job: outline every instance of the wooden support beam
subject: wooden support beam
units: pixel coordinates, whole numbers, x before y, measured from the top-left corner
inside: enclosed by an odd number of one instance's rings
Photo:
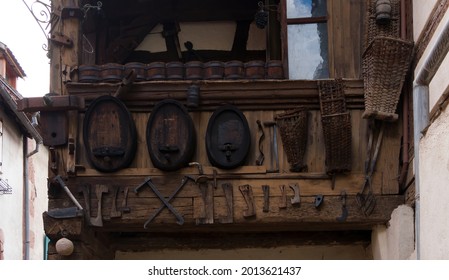
[[[168,249],[177,249],[182,248],[188,250],[213,249],[226,250],[244,248],[271,248],[283,246],[299,246],[304,245],[311,246],[315,246],[332,244],[336,246],[341,245],[356,245],[356,244],[368,246],[371,242],[371,231],[309,231],[301,232],[294,231],[290,232],[279,232],[275,233],[271,232],[245,233],[221,233],[217,232],[213,234],[205,233],[184,233],[180,234],[172,233],[124,233],[115,235],[115,237],[111,237],[112,245],[117,251],[146,251]]]
[[[236,231],[325,230],[350,230],[361,229],[368,230],[375,225],[388,223],[392,210],[404,203],[404,195],[381,195],[375,192],[376,206],[371,216],[365,216],[358,206],[355,197],[360,188],[362,177],[352,185],[337,183],[333,191],[330,186],[331,180],[251,180],[253,202],[255,215],[250,220],[243,214],[248,207],[245,199],[239,190],[239,186],[249,182],[245,180],[233,180],[233,223],[221,224],[220,219],[228,214],[227,208],[228,202],[222,188],[213,188],[213,212],[215,223],[211,225],[197,225],[195,213],[201,213],[204,204],[198,202],[203,200],[202,194],[197,184],[192,181],[188,182],[180,192],[169,202],[185,219],[184,225],[179,226],[173,213],[165,209],[144,229],[143,225],[152,214],[163,204],[150,188],[144,188],[137,194],[132,191],[146,178],[142,177],[115,178],[114,184],[130,188],[130,193],[127,199],[127,203],[130,209],[130,213],[122,213],[122,218],[111,218],[109,215],[114,199],[120,204],[125,200],[124,193],[120,193],[116,196],[111,192],[104,194],[102,202],[103,216],[103,227],[99,228],[103,231],[112,232],[143,232],[147,231],[164,232],[169,232]],[[181,176],[158,176],[152,177],[152,181],[164,197],[169,197],[179,185]],[[279,208],[282,195],[278,185],[287,185],[295,182],[300,186],[301,203],[299,207],[290,203],[294,194],[292,189],[287,188],[287,209]],[[65,197],[50,200],[49,209],[68,207],[73,204]],[[340,222],[336,219],[342,215],[342,202],[340,196],[342,189],[347,193],[346,207],[348,211],[348,216],[345,222]],[[269,198],[270,202],[268,212],[263,211],[264,201],[263,184],[271,185]],[[104,177],[78,178],[77,184],[106,182]],[[94,217],[97,212],[97,197],[90,197],[90,212]],[[319,209],[315,207],[315,196],[321,194],[325,197]],[[52,221],[55,223],[66,223],[77,225],[76,219]],[[84,197],[78,193],[77,198],[84,205]],[[75,192],[75,187],[69,179],[68,186]],[[217,178],[218,184],[231,181]],[[47,229],[58,228],[47,222]],[[210,185],[214,183],[212,179],[204,184]],[[379,184],[380,178],[372,183]],[[113,186],[106,183],[109,188]]]
[[[213,110],[225,103],[231,103],[243,110],[259,110],[263,108],[272,110],[292,108],[302,105],[319,110],[318,88],[316,81],[302,80],[264,80],[256,81],[252,80],[236,81],[225,80],[219,81],[207,81],[195,81],[196,85],[200,87],[201,101],[198,110]],[[177,100],[182,102],[186,100],[186,91],[193,81],[157,81],[153,82],[137,82],[133,84],[132,91],[121,99],[132,112],[149,111],[159,101],[168,98]],[[102,95],[112,95],[116,90],[118,85],[102,83],[97,84],[69,83],[66,86],[70,94],[84,97],[87,104],[95,98]],[[364,109],[364,91],[363,80],[356,80],[350,79],[345,81],[345,95],[348,109]]]
[[[26,98],[19,100],[17,105],[19,111],[29,112],[46,111],[57,111],[76,110],[80,110],[85,108],[84,98],[77,96],[60,96],[54,95],[56,96],[34,97]]]

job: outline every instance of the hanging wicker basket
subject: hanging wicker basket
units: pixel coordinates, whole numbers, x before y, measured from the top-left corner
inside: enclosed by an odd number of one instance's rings
[[[320,101],[321,118],[322,122],[324,138],[326,159],[325,160],[327,173],[332,174],[351,171],[352,161],[352,135],[351,118],[346,106],[344,87],[344,83],[342,79],[338,79],[334,80],[324,80],[318,81],[318,85]]]
[[[367,6],[365,21],[366,30],[364,40],[364,49],[368,48],[368,47],[375,38],[380,36],[383,37],[400,38],[400,0],[390,0],[391,6],[391,19],[388,24],[378,24],[376,20],[376,10],[377,0],[369,0],[369,4]]]
[[[413,42],[395,38],[378,36],[374,39],[365,51],[363,55],[362,64],[364,83],[365,101],[365,111],[362,118],[371,118],[389,121],[393,121],[397,120],[398,116],[395,112],[405,78],[411,62],[413,54]]]
[[[308,168],[304,163],[304,157],[306,149],[308,133],[307,135],[308,127],[308,112],[306,108],[301,107],[291,111],[276,115],[275,120],[279,130],[285,153],[286,153],[288,163],[290,164],[290,171],[295,172],[300,172],[304,171]]]

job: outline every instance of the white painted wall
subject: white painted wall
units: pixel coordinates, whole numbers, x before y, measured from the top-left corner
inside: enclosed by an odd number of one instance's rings
[[[4,256],[5,260],[18,260],[22,259],[22,239],[23,193],[23,182],[22,139],[21,134],[14,123],[5,115],[3,111],[0,111],[0,116],[3,121],[3,162],[1,178],[6,181],[12,188],[12,194],[0,195],[0,227],[3,231],[4,235]]]
[[[4,237],[4,260],[22,260],[24,247],[23,238],[24,233],[23,228],[24,202],[23,201],[24,192],[23,169],[23,137],[15,122],[5,115],[3,111],[0,111],[0,117],[3,121],[3,146],[2,171],[0,178],[7,181],[12,188],[12,194],[8,194],[0,195],[0,227],[3,231]],[[48,154],[48,150],[41,145],[38,152],[29,158],[29,207],[30,227],[29,242],[30,246],[29,257],[34,260],[42,260],[44,249],[43,241],[45,236],[43,228],[42,214],[47,208],[48,203],[47,196]],[[29,139],[29,151],[34,150],[35,144],[34,140]]]
[[[48,174],[48,166],[49,152],[47,148],[41,144],[38,148],[38,152],[30,157],[29,158],[29,170],[28,174],[29,178],[30,204],[30,211],[29,215],[30,219],[30,259],[35,260],[42,260],[43,258],[45,233],[43,227],[43,222],[42,213],[48,210],[47,182]],[[29,139],[28,151],[29,153],[35,149],[36,145],[34,140]]]
[[[419,156],[419,163],[418,170],[414,170],[419,173],[419,202],[420,206],[419,225],[416,234],[419,234],[419,242],[418,246],[420,259],[449,259],[449,151],[449,139],[448,135],[449,123],[449,111],[446,107],[441,113],[429,126],[426,133],[419,141]],[[447,56],[434,77],[429,86],[429,112],[438,105],[438,101],[449,85],[447,74],[449,70],[449,60]],[[414,0],[414,24],[415,32],[421,31],[423,23],[427,20],[428,14],[425,10],[431,10],[427,6],[438,1],[428,1],[430,2]],[[449,21],[449,11],[440,23],[423,56],[415,70],[415,74],[419,72],[423,63],[427,58],[436,41],[440,35],[442,27]]]
[[[376,260],[401,260],[413,258],[414,248],[414,210],[410,207],[406,205],[402,205],[393,211],[391,219],[387,225],[380,225],[374,228],[372,234],[372,242],[373,258]]]
[[[413,7],[413,33],[416,41],[422,31],[427,19],[429,16],[437,0],[414,0],[412,1]]]
[[[449,159],[449,139],[448,135],[449,123],[449,110],[445,109],[438,119],[430,126],[426,134],[420,141],[420,164],[419,168],[420,176],[420,196],[421,210],[420,221],[421,259],[449,259]]]

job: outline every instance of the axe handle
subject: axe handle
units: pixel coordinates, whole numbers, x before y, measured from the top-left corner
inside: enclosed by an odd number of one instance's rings
[[[83,208],[76,198],[74,196],[70,191],[63,181],[60,175],[59,175],[55,177],[55,179],[63,188],[66,193],[70,198],[75,205],[80,209],[78,210],[83,210]]]

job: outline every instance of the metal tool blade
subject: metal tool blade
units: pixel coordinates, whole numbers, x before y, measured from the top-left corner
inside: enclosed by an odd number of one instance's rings
[[[51,218],[61,219],[70,218],[79,217],[83,216],[84,212],[83,210],[79,210],[77,207],[70,207],[66,208],[57,208],[47,211],[48,216],[53,217]]]

